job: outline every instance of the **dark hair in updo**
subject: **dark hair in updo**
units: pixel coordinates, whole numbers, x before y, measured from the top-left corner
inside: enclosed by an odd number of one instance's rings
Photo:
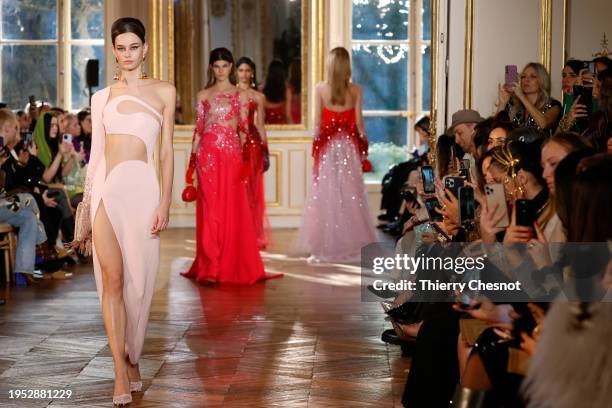
[[[118,35],[126,33],[133,33],[139,37],[143,44],[145,43],[145,28],[142,22],[138,19],[130,17],[118,18],[112,25],[111,30],[111,36],[113,47],[115,44],[115,40]]]

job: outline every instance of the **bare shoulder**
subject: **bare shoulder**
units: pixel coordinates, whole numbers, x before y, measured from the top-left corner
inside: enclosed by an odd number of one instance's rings
[[[362,89],[360,85],[354,83],[350,83],[349,88],[350,92],[357,96],[362,94]]]
[[[263,104],[265,101],[265,97],[263,93],[261,93],[254,89],[251,89],[247,92],[249,92],[249,97],[259,104]]]
[[[207,99],[209,97],[210,91],[209,89],[202,89],[204,90],[200,90],[197,94],[197,100],[199,101],[203,101]]]
[[[167,104],[175,104],[176,100],[176,90],[175,86],[167,81],[157,81],[156,83],[152,84],[156,92],[161,99]]]

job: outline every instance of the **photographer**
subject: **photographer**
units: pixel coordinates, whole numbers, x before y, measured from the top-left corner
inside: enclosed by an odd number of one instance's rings
[[[0,222],[7,223],[19,229],[18,234],[15,263],[15,273],[22,273],[30,283],[33,278],[42,278],[42,273],[35,269],[35,258],[37,245],[43,244],[47,239],[46,233],[37,216],[39,209],[37,203],[31,195],[26,193],[11,194],[6,192],[10,186],[5,185],[5,170],[0,170],[0,212]],[[0,135],[7,144],[0,149],[0,164],[3,169],[7,167],[7,161],[14,159],[11,155],[17,139],[17,132],[18,126],[17,121],[13,113],[6,109],[0,109]]]

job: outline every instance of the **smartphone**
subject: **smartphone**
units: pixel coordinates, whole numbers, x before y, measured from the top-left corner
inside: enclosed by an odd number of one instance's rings
[[[30,94],[29,99],[30,108],[35,108],[36,106],[36,100],[35,95],[31,95]]]
[[[459,188],[464,186],[465,179],[463,177],[451,176],[446,176],[444,179],[444,186],[451,192],[452,192],[455,197],[458,197],[458,192]]]
[[[462,159],[460,163],[460,176],[463,177],[466,181],[470,182],[470,170],[469,172],[470,166],[470,160],[468,159]]]
[[[437,233],[441,235],[448,241],[452,241],[452,238],[447,235],[437,224],[432,222],[432,223],[429,224]]]
[[[459,188],[459,197],[460,219],[460,224],[465,225],[470,223],[474,221],[475,215],[475,209],[474,190],[470,187],[465,186]]]
[[[430,198],[425,201],[425,206],[428,214],[431,221],[443,221],[443,215],[434,210],[436,208],[440,209],[442,207],[437,199],[438,198]]]
[[[587,69],[588,69],[588,71],[594,75],[596,75],[596,63],[593,61],[585,61],[584,64],[584,68]]]
[[[592,92],[593,88],[590,86],[585,86],[575,85],[573,88],[574,98],[580,97],[579,103],[586,106],[586,110],[587,114],[591,113],[593,109],[593,99]]]
[[[535,216],[534,212],[532,208],[531,200],[520,199],[515,201],[516,221],[516,225],[532,227],[535,221]]]
[[[62,142],[64,143],[68,143],[72,144],[73,138],[72,134],[66,133],[62,135]]]
[[[518,82],[518,70],[516,65],[506,65],[505,68],[505,85],[507,86],[511,86]]]
[[[421,166],[421,172],[423,183],[424,192],[429,194],[431,193],[435,193],[435,184],[433,168],[430,166]]]
[[[504,214],[502,219],[496,224],[496,227],[501,228],[505,228],[509,226],[509,220],[507,204],[503,184],[500,183],[496,184],[486,184],[484,188],[486,197],[487,207],[490,209],[494,207],[497,203],[497,209],[495,215],[496,216],[502,213]]]
[[[60,195],[60,191],[56,190],[52,191],[48,191],[47,196],[49,198],[54,198]]]

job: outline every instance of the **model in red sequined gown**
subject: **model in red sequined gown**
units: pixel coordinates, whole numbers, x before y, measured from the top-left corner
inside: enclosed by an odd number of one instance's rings
[[[361,162],[367,154],[367,140],[361,136],[357,124],[356,115],[360,113],[361,90],[355,85],[351,85],[349,89],[353,94],[353,103],[339,111],[329,103],[329,98],[325,96],[330,93],[329,84],[320,84],[317,88],[318,105],[322,107],[317,113],[318,131],[313,142],[314,165],[312,186],[309,192],[299,239],[301,249],[310,252],[314,261],[360,261],[362,247],[376,240],[376,233],[371,218],[363,179]]]
[[[237,90],[232,92],[219,93],[199,102],[196,131],[200,138],[196,153],[197,186],[198,194],[196,205],[196,257],[190,269],[182,275],[196,280],[201,283],[226,283],[249,284],[266,278],[262,261],[257,247],[256,236],[244,181],[241,177],[242,161],[242,149],[237,130],[245,133],[247,114],[247,101],[244,93]]]
[[[264,181],[264,172],[267,168],[269,164],[268,159],[268,149],[267,144],[261,135],[256,123],[256,116],[259,104],[255,99],[249,97],[248,106],[248,128],[247,137],[243,146],[243,159],[248,169],[248,173],[246,179],[247,196],[250,203],[257,239],[258,246],[261,250],[266,248],[268,241],[266,237],[266,233],[269,228],[265,210]],[[263,103],[263,95],[259,94],[262,97],[259,103]]]

